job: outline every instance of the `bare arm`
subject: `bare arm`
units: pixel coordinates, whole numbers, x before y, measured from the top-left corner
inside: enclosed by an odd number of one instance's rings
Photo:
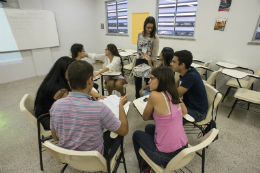
[[[188,89],[181,86],[180,85],[177,89],[179,96],[180,97],[188,91]]]
[[[157,61],[152,61],[149,55],[148,54],[144,54],[144,52],[142,55],[144,59],[145,59],[149,62],[148,63],[152,70],[156,67]],[[152,62],[153,62],[153,63],[152,64]]]
[[[51,130],[51,132],[52,136],[55,141],[59,141],[59,139],[56,134],[56,130]]]
[[[140,96],[142,92],[142,91],[149,88],[149,85],[145,85],[147,86],[142,87],[139,92]]]
[[[53,99],[56,100],[67,97],[68,96],[68,92],[67,89],[63,88],[64,89],[60,89],[54,96]]]
[[[96,98],[100,98],[103,99],[107,97],[103,96],[100,94],[92,90],[91,90],[88,95],[92,96],[92,98],[96,101],[97,101]]]
[[[148,100],[148,102],[144,110],[143,115],[143,120],[145,121],[154,119],[153,118],[154,102],[155,96],[154,98],[154,93],[152,92],[149,97]]]
[[[180,100],[181,103],[180,104],[182,111],[183,116],[187,114],[187,108],[181,99]]]
[[[121,122],[121,124],[119,128],[115,131],[113,132],[121,136],[123,136],[127,135],[128,131],[129,131],[127,118],[125,112],[124,107],[123,109],[124,104],[128,102],[127,96],[128,98],[127,93],[125,96],[121,98],[119,105],[119,119]]]

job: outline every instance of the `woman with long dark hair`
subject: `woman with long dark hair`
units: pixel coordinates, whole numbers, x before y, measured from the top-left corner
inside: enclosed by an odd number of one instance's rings
[[[82,44],[76,43],[72,45],[70,50],[71,52],[72,58],[77,60],[81,60],[81,59],[85,58],[86,55],[85,50]],[[99,93],[98,89],[99,85],[97,83],[93,83],[93,86]]]
[[[164,47],[161,52],[160,55],[159,60],[162,62],[156,67],[164,66],[168,66],[166,67],[172,68],[170,64],[174,55],[174,50],[172,48],[168,47]],[[144,95],[149,95],[151,92],[149,86],[150,85],[145,85],[147,86],[142,87],[140,91],[139,92],[141,97],[146,96]],[[148,55],[145,55],[144,58],[147,59],[149,58]]]
[[[57,100],[61,98],[65,98],[70,90],[66,77],[66,71],[69,64],[75,60],[69,57],[64,56],[64,57],[59,58],[55,63],[41,84],[37,92],[35,102],[34,108],[35,112],[35,116],[38,118],[39,116],[43,114],[48,113],[53,103]],[[50,117],[46,117],[48,118],[43,119],[41,123],[46,130],[50,130]]]
[[[179,97],[177,89],[175,84],[174,73],[171,69],[165,66],[155,68],[152,72],[152,77],[150,78],[149,85],[151,91],[152,91],[148,99],[148,103],[144,110],[143,114],[143,118],[145,121],[153,119],[155,120],[155,125],[151,124],[146,125],[145,132],[138,130],[134,132],[133,137],[133,142],[135,150],[139,165],[140,167],[142,158],[139,153],[139,150],[141,147],[151,160],[157,164],[165,168],[170,160],[174,157],[185,148],[187,147],[188,140],[182,124],[183,116],[187,113],[187,109],[182,101]],[[146,172],[149,167],[149,165],[144,161],[143,167],[142,171]]]
[[[138,34],[137,45],[137,55],[136,66],[143,63],[148,64],[152,67],[152,69],[156,67],[156,64],[159,47],[159,38],[157,34],[155,33],[157,32],[155,18],[151,16],[148,16],[144,22],[143,31]],[[136,98],[139,98],[140,96],[139,92],[142,87],[142,78],[138,77],[135,77],[135,84],[136,94]],[[146,83],[147,85],[149,80],[149,79],[145,79]],[[144,58],[145,55],[148,55],[147,59]]]
[[[109,95],[111,95],[114,88],[119,92],[121,93],[121,96],[124,96],[125,94],[123,90],[123,86],[126,82],[126,81],[123,68],[123,61],[118,51],[117,47],[113,44],[108,44],[105,50],[105,54],[93,54],[89,53],[84,55],[95,60],[100,60],[104,62],[105,63],[105,67],[101,70],[94,74],[94,78],[98,75],[107,71],[116,72],[121,72],[121,75],[119,76],[111,76],[107,77],[105,81]]]

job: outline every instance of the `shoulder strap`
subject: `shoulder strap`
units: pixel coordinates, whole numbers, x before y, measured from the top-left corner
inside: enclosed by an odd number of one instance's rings
[[[168,108],[169,113],[171,113],[167,100],[164,94],[162,93],[164,92],[161,92],[164,97],[165,100]]]

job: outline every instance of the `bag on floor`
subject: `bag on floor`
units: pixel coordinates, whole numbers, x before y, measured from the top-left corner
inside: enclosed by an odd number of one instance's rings
[[[138,77],[150,78],[151,76],[151,67],[148,65],[144,63],[142,64],[140,64],[132,69],[132,71],[129,77],[130,78],[135,77],[133,76]]]

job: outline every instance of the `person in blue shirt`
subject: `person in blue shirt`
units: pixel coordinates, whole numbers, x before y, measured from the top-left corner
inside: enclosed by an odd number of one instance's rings
[[[185,50],[181,50],[174,53],[174,57],[173,57],[171,65],[174,72],[178,72],[180,74],[180,78],[178,82],[176,82],[178,92],[180,97],[183,96],[183,101],[187,108],[188,114],[194,118],[195,122],[199,122],[205,119],[206,117],[208,107],[208,103],[206,90],[203,82],[200,75],[197,70],[193,67],[191,66],[193,58],[192,53],[189,51]],[[183,119],[183,124],[189,122],[185,119]]]

